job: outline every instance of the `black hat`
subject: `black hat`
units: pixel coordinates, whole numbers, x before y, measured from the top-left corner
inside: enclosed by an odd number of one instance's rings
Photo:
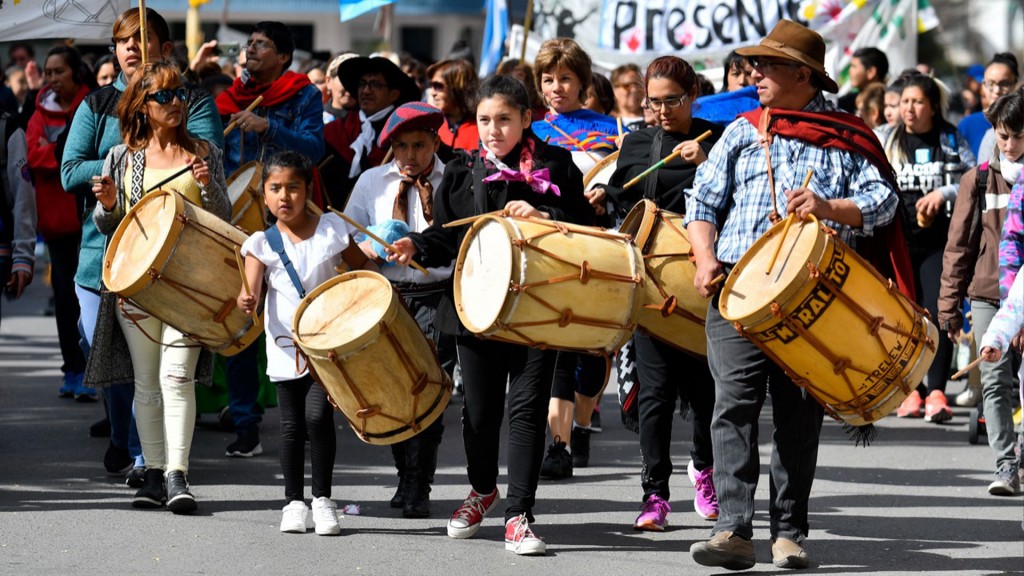
[[[368,74],[381,74],[387,82],[390,88],[400,90],[400,95],[394,105],[398,106],[405,103],[420,100],[420,91],[414,80],[407,75],[395,64],[387,58],[381,57],[355,57],[341,63],[338,68],[338,76],[345,90],[354,96],[358,96],[358,86],[361,79]]]

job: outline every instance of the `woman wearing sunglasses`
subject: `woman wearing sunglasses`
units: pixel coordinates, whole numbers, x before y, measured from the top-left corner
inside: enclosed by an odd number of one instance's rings
[[[475,121],[476,109],[475,97],[478,84],[477,72],[466,60],[444,60],[427,67],[426,74],[429,79],[429,101],[444,113],[445,121],[438,131],[438,135],[443,143],[455,149],[473,151],[479,148],[479,132]]]
[[[695,488],[694,509],[703,519],[717,519],[718,507],[712,476],[713,460],[710,425],[714,403],[714,383],[706,361],[694,357],[639,330],[633,337],[639,383],[638,408],[642,469],[643,504],[633,527],[638,530],[662,531],[668,523],[670,492],[672,427],[677,397],[690,406],[693,442],[687,468],[689,477]],[[698,76],[687,62],[673,55],[654,59],[647,69],[645,108],[653,112],[657,124],[627,135],[624,139],[614,173],[608,185],[594,190],[590,199],[595,208],[610,199],[616,206],[628,209],[643,198],[653,200],[659,208],[681,214],[686,212],[684,191],[691,188],[697,169],[724,131],[722,127],[692,116],[694,99],[699,93]],[[625,183],[678,148],[682,158],[669,163],[630,189],[621,188]],[[710,137],[698,143],[694,139],[706,131],[712,132]]]
[[[111,149],[104,164],[102,177],[95,178],[92,190],[98,202],[92,217],[98,230],[109,238],[125,215],[143,197],[144,193],[174,174],[182,173],[161,187],[177,191],[188,200],[226,220],[232,209],[226,193],[222,153],[214,143],[193,138],[186,128],[186,91],[177,68],[172,63],[160,62],[147,65],[134,74],[116,108],[123,143]],[[168,509],[177,514],[189,514],[198,507],[186,480],[196,409],[194,384],[199,367],[202,375],[210,374],[213,355],[191,345],[182,333],[152,317],[126,300],[116,303],[114,293],[104,293],[99,315],[114,314],[123,337],[108,342],[97,340],[92,353],[105,360],[130,357],[134,375],[136,420],[146,467],[143,484],[132,501],[135,508],[160,508],[166,501]]]

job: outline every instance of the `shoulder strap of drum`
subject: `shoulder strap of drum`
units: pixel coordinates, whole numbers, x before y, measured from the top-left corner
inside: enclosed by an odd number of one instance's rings
[[[140,201],[144,194],[145,150],[137,150],[131,152],[132,172],[132,179],[130,183],[130,202],[129,206],[134,206]]]
[[[298,275],[292,263],[285,250],[282,236],[280,231],[276,225],[272,225],[265,230],[265,236],[271,249],[278,254],[290,279],[301,298],[305,298],[306,294]]]
[[[661,160],[662,146],[664,130],[659,128],[655,133],[650,151],[650,166],[652,166]],[[656,196],[658,177],[656,172],[645,179],[645,188],[644,197],[650,200],[654,200]]]

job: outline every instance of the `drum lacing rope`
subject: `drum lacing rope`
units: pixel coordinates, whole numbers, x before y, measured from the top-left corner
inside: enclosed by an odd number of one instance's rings
[[[172,348],[198,348],[203,347],[203,343],[201,339],[192,335],[181,332],[184,337],[194,341],[197,344],[168,344],[160,341],[152,337],[139,323],[135,314],[130,313],[124,308],[125,298],[118,297],[118,306],[124,318],[129,321],[148,339],[152,342],[161,346]],[[155,318],[167,325],[167,323],[155,315],[146,312],[147,316]]]

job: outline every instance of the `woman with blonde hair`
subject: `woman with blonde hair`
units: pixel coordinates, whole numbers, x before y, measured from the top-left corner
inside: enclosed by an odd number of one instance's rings
[[[195,346],[185,335],[109,291],[102,296],[89,364],[121,365],[133,374],[135,386],[135,415],[145,463],[144,481],[132,501],[135,508],[160,508],[166,501],[168,509],[177,514],[189,514],[198,508],[186,478],[196,412],[194,383],[198,377],[207,381],[212,371],[212,355]],[[92,215],[98,231],[110,238],[127,212],[154,186],[175,190],[189,201],[222,218],[230,217],[231,207],[226,191],[222,154],[216,144],[194,138],[187,128],[186,92],[178,69],[170,62],[155,62],[142,67],[133,75],[116,108],[123,144],[112,147],[105,160],[102,176],[94,178],[92,190],[98,203]]]

